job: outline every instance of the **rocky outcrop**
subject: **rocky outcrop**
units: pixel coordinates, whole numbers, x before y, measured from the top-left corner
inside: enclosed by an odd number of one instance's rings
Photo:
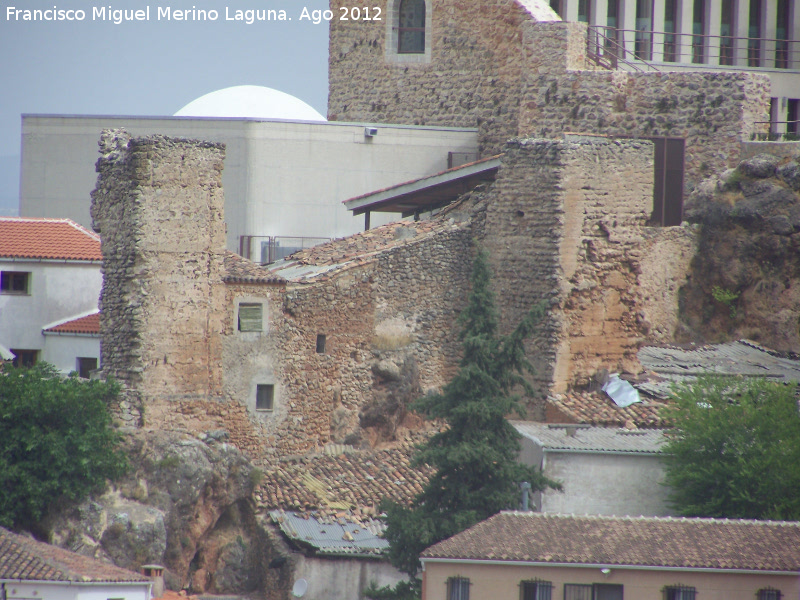
[[[52,541],[61,546],[135,570],[148,563],[164,564],[166,585],[173,589],[188,589],[193,592],[244,593],[257,588],[254,563],[259,555],[255,522],[250,498],[259,477],[258,472],[235,447],[226,441],[228,434],[221,430],[204,433],[197,437],[175,432],[138,430],[127,437],[126,444],[132,467],[130,474],[98,498],[90,499],[55,516],[47,525]]]
[[[790,158],[761,154],[744,161],[736,168],[728,170],[703,182],[686,203],[686,219],[702,225],[698,252],[692,264],[691,278],[680,294],[682,326],[677,341],[713,342],[746,337],[780,351],[800,352],[800,333],[798,318],[800,311],[800,173],[799,156]]]

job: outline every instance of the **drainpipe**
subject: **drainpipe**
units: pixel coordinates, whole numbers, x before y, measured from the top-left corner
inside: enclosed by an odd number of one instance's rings
[[[529,496],[531,488],[531,484],[528,481],[520,483],[520,487],[522,491],[522,512],[530,512],[529,503]]]

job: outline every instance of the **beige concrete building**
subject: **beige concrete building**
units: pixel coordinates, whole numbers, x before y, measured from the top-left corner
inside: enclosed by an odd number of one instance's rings
[[[789,522],[698,519],[584,517],[523,512],[502,512],[422,552],[423,580],[422,600],[478,600],[488,598],[500,600],[611,600],[661,598],[665,600],[769,600],[796,598],[800,592],[800,523]]]

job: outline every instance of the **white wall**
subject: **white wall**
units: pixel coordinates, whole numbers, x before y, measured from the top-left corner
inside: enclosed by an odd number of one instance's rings
[[[544,474],[563,483],[564,492],[547,491],[542,496],[542,512],[580,515],[651,516],[668,516],[672,514],[666,504],[667,487],[663,486],[664,468],[658,456],[643,454],[606,454],[572,453],[548,451],[545,455],[543,466]]]
[[[225,190],[229,250],[238,251],[240,235],[273,236],[341,237],[363,230],[364,216],[353,217],[341,203],[349,198],[445,170],[448,152],[477,152],[477,133],[475,129],[378,125],[378,135],[365,138],[363,124],[274,121],[211,118],[63,116],[23,115],[20,199],[20,216],[67,217],[91,228],[89,213],[90,193],[96,182],[94,165],[98,157],[97,143],[102,129],[124,127],[133,135],[161,134],[227,143],[223,183]],[[372,213],[372,226],[398,218]]]
[[[28,261],[11,261],[0,259],[0,270],[30,272],[29,293],[25,295],[11,294],[0,294],[0,344],[8,348],[45,350],[46,338],[42,333],[42,327],[53,322],[69,318],[96,309],[102,284],[100,265],[87,262]],[[99,339],[75,338],[75,351],[66,372],[74,370],[75,356],[99,356]],[[60,363],[65,364],[65,341],[56,343],[55,357]],[[90,354],[81,354],[78,352],[88,352],[90,348],[98,348]],[[40,359],[48,360],[44,352],[40,352]],[[87,340],[92,342],[87,347]]]
[[[40,359],[52,364],[63,373],[67,373],[78,370],[77,357],[96,358],[98,366],[100,366],[100,336],[62,334],[51,334],[44,335],[45,343]]]
[[[295,579],[305,579],[309,585],[302,600],[359,600],[364,598],[363,591],[373,582],[379,587],[393,585],[408,578],[385,561],[376,560],[337,558],[317,558],[300,555],[293,573]]]
[[[95,584],[64,582],[15,582],[5,580],[5,587],[8,600],[39,598],[43,600],[107,600],[111,599],[138,600],[150,600],[150,583],[124,584],[105,583]]]

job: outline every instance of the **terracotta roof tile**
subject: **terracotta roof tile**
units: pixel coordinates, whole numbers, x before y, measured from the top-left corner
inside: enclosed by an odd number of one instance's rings
[[[617,406],[604,391],[596,392],[571,392],[557,395],[547,398],[548,422],[565,422],[620,427],[633,425],[642,428],[661,428],[669,426],[660,416],[660,412],[668,403],[644,397],[642,402],[636,403],[624,408]]]
[[[271,272],[268,268],[259,264],[255,263],[232,252],[226,250],[224,254],[224,268],[223,281],[230,283],[281,283],[286,282],[284,278]]]
[[[660,566],[691,569],[731,569],[797,572],[800,568],[800,522],[790,522],[641,517],[631,518],[557,515],[527,512],[503,512],[425,550],[422,558],[435,558],[520,561],[545,563],[642,566]]]
[[[68,219],[23,218],[19,217],[0,217],[0,257],[37,259],[101,261],[102,257],[100,249],[100,239],[98,235]]]
[[[81,555],[13,533],[0,527],[0,579],[77,582],[150,582],[149,578],[137,573]]]
[[[43,330],[44,332],[61,333],[94,334],[99,335],[100,331],[100,318],[99,311],[95,313],[67,321]]]
[[[398,447],[376,451],[364,450],[351,450],[335,455],[319,454],[283,460],[276,468],[267,472],[259,494],[261,506],[289,510],[315,510],[325,512],[365,511],[368,515],[375,515],[375,508],[383,497],[389,497],[401,502],[408,502],[423,489],[431,469],[410,467],[410,458],[415,444],[406,442]]]

